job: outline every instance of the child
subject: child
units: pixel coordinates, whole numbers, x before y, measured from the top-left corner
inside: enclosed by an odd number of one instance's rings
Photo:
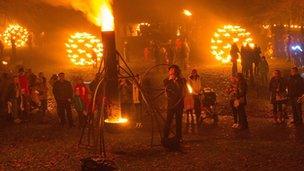
[[[76,87],[75,88],[74,102],[75,110],[77,111],[79,122],[79,127],[82,128],[85,126],[86,120],[87,111],[86,108],[87,110],[86,106],[87,107],[85,102],[81,96],[81,92],[80,94],[81,89],[82,88],[78,86]]]

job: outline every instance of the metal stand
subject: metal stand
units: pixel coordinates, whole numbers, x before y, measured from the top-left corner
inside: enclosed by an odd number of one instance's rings
[[[96,151],[98,149],[100,157],[106,157],[106,150],[104,134],[105,133],[104,128],[104,124],[105,116],[108,115],[105,102],[105,99],[97,99],[102,98],[106,94],[106,90],[105,85],[106,85],[105,78],[105,69],[100,69],[95,79],[98,83],[95,88],[93,97],[92,102],[93,106],[92,107],[92,112],[88,115],[88,119],[84,127],[82,128],[79,142],[78,147]],[[155,125],[160,137],[162,137],[162,130],[161,128],[165,120],[161,114],[160,109],[152,102],[157,98],[165,93],[163,89],[156,97],[152,98],[149,96],[147,94],[142,88],[139,81],[134,74],[126,62],[120,54],[117,51],[116,54],[125,66],[119,66],[119,78],[127,78],[134,82],[140,92],[140,94],[151,119],[151,139],[150,144],[152,148],[154,144]],[[102,101],[101,105],[94,114],[95,107],[98,107],[96,101]],[[153,69],[157,67],[155,66],[145,71],[144,76],[148,73]],[[103,65],[101,61],[100,68]],[[164,66],[163,64],[158,66]]]

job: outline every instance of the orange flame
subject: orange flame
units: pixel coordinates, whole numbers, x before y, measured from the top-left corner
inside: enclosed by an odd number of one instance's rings
[[[187,86],[188,91],[191,95],[193,92],[193,88],[192,87],[189,83],[186,84]]]
[[[44,2],[57,6],[63,6],[69,8],[71,7],[76,10],[80,11],[84,14],[85,14],[88,19],[89,20],[96,25],[102,27],[102,31],[114,31],[114,19],[112,7],[112,0],[41,0]]]
[[[114,31],[114,18],[111,3],[110,4],[109,0],[104,0],[103,4],[102,2],[99,11],[99,13],[96,19],[97,19],[97,21],[96,23],[102,27],[102,31]]]
[[[192,12],[186,9],[184,9],[183,12],[184,15],[189,17],[192,16]]]

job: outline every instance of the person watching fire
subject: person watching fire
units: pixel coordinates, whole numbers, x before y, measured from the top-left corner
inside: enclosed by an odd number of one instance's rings
[[[189,77],[188,76],[188,81],[190,85],[192,88],[192,95],[194,102],[194,111],[196,118],[196,122],[197,126],[200,126],[202,122],[201,113],[201,107],[200,94],[202,89],[202,85],[201,78],[196,69],[193,69]]]
[[[167,98],[167,117],[165,122],[163,139],[163,143],[164,147],[169,148],[172,146],[169,142],[169,135],[170,129],[173,119],[174,118],[175,118],[176,126],[176,137],[174,137],[174,143],[180,144],[179,143],[181,142],[182,138],[182,118],[184,106],[184,98],[186,90],[186,79],[181,76],[181,72],[180,68],[176,65],[172,65],[169,67],[168,74],[170,76],[163,81]]]

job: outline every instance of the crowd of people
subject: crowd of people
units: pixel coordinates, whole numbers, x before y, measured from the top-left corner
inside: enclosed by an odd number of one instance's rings
[[[197,70],[193,70],[187,79],[183,78],[180,69],[176,64],[169,67],[168,76],[164,81],[164,86],[166,91],[167,101],[167,116],[165,124],[162,142],[165,148],[170,148],[175,145],[179,145],[182,140],[182,120],[184,111],[185,111],[187,123],[189,123],[191,118],[191,123],[194,124],[194,120],[197,126],[201,126],[202,104],[202,99],[205,98],[202,92],[202,82]],[[296,126],[303,124],[302,113],[302,104],[304,101],[304,80],[301,76],[297,67],[291,68],[289,77],[283,78],[280,70],[275,70],[268,84],[268,89],[270,94],[274,121],[276,124],[287,123],[288,116],[286,109],[290,105],[293,118],[292,123]],[[245,130],[249,129],[246,110],[248,88],[249,90],[248,82],[250,82],[243,73],[235,73],[230,80],[230,86],[226,88],[229,95],[229,101],[233,118],[233,123],[232,127],[236,129]],[[170,130],[173,120],[175,117],[176,128],[176,136],[172,137],[169,136]],[[195,117],[193,116],[193,112],[195,113]]]
[[[84,127],[87,121],[87,116],[98,109],[92,107],[92,95],[95,87],[94,86],[95,82],[93,80],[90,85],[85,83],[82,77],[78,76],[69,81],[66,78],[65,73],[53,74],[48,81],[43,73],[34,74],[30,68],[26,70],[21,66],[16,73],[12,72],[3,72],[0,79],[0,94],[1,114],[11,121],[17,124],[24,122],[30,121],[30,114],[37,114],[40,123],[44,123],[45,121],[49,106],[53,98],[56,104],[57,112],[60,125],[64,127],[67,123],[69,127],[75,127],[75,122],[74,113],[77,113],[78,117],[78,124],[80,128]],[[142,114],[141,100],[138,86],[135,85],[135,82],[131,82],[127,79],[122,79],[120,82],[122,96],[121,107],[124,114],[129,116],[134,118],[136,122],[136,127],[140,128],[142,125],[141,121],[142,119],[141,112]],[[130,115],[133,110],[136,116],[130,116]],[[96,102],[98,106],[100,103]]]
[[[244,45],[239,49],[236,43],[234,43],[231,48],[230,55],[231,55],[232,69],[232,75],[236,75],[238,72],[237,63],[240,58],[242,70],[241,71],[248,80],[252,83],[254,82],[254,78],[259,79],[265,84],[267,82],[267,78],[269,70],[268,62],[267,61],[265,57],[266,56],[261,56],[261,50],[259,46],[257,45],[251,45],[251,46],[248,44]]]
[[[148,45],[145,47],[143,52],[144,60],[150,62],[154,62],[155,65],[162,64],[169,64],[167,65],[177,64],[183,68],[185,68],[189,67],[190,46],[188,42],[187,38],[181,37],[179,37],[175,40],[167,40],[169,41],[165,43],[161,43],[158,41],[150,41]]]
[[[13,120],[16,123],[20,123],[22,120],[27,121],[29,118],[29,114],[32,110],[37,109],[41,115],[42,119],[47,110],[47,94],[48,90],[47,81],[42,72],[38,74],[38,76],[32,73],[31,69],[25,70],[24,68],[20,68],[17,73],[2,73],[0,80],[1,109],[1,113],[7,113],[8,118]]]
[[[87,122],[88,115],[93,113],[95,109],[92,105],[92,94],[97,80],[93,80],[89,85],[85,84],[84,80],[80,77],[75,78],[72,82],[67,80],[64,73],[54,74],[48,81],[42,72],[36,75],[29,69],[25,70],[22,66],[17,73],[2,73],[0,80],[1,114],[6,113],[8,118],[15,123],[18,123],[29,120],[29,114],[35,111],[40,114],[41,123],[48,110],[48,100],[51,91],[56,102],[59,123],[63,128],[67,123],[69,127],[75,127],[75,122],[73,116],[73,107],[78,116],[79,127],[84,127]],[[165,147],[170,147],[171,140],[169,135],[171,131],[171,126],[174,118],[176,125],[176,135],[173,140],[179,144],[182,140],[182,119],[184,114],[186,114],[187,124],[195,125],[199,127],[202,123],[202,99],[205,98],[203,93],[202,79],[197,70],[193,69],[187,78],[183,78],[181,71],[178,65],[170,65],[168,72],[168,77],[163,82],[165,89],[167,100],[167,116],[164,127],[163,137],[162,141]],[[262,56],[259,62],[254,63],[257,67],[256,73],[261,73],[261,63],[265,62],[268,68],[264,67],[265,76],[264,81],[267,82],[273,108],[273,117],[275,123],[286,123],[287,119],[287,114],[286,110],[287,106],[291,106],[293,117],[293,123],[300,126],[303,122],[301,104],[304,100],[304,80],[301,76],[297,67],[292,68],[289,77],[283,78],[280,70],[275,70],[272,77],[269,82],[267,78],[269,70],[267,61]],[[247,95],[252,71],[247,72],[244,68],[240,73],[233,65],[233,73],[230,80],[230,86],[225,88],[229,96],[229,102],[233,119],[233,128],[245,130],[249,127],[246,113]],[[134,119],[137,128],[142,128],[142,115],[143,111],[140,92],[138,83],[141,83],[140,76],[136,76],[136,82],[126,78],[120,79],[121,107],[122,113]],[[101,104],[96,101],[96,105]]]

